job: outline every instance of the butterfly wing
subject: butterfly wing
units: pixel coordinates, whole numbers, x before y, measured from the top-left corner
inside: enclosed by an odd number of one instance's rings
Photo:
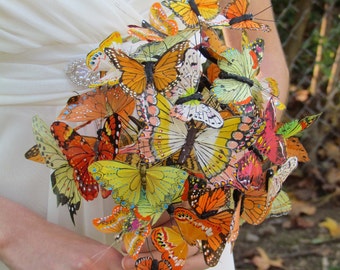
[[[171,9],[175,15],[179,17],[184,24],[188,27],[193,28],[197,26],[199,22],[196,14],[192,9],[190,5],[187,0],[165,0],[167,1],[162,1],[162,4],[167,7]]]
[[[51,131],[59,146],[69,162],[70,166],[74,168],[74,177],[79,190],[84,198],[87,200],[92,200],[97,197],[98,191],[98,185],[97,183],[88,172],[88,167],[93,161],[98,160],[114,159],[118,151],[118,141],[120,128],[121,126],[117,114],[109,116],[104,125],[104,127],[98,131],[98,139],[94,146],[93,146],[82,136],[65,123],[56,121],[51,126]]]
[[[112,189],[112,194],[116,201],[122,205],[135,206],[138,202],[140,198],[141,190],[141,178],[139,170],[137,168],[121,162],[109,160],[103,161],[98,161],[91,164],[88,168],[94,179],[107,189]]]
[[[295,137],[289,137],[289,138],[285,140],[286,149],[287,153],[287,157],[291,157],[295,156],[297,157],[299,162],[309,162],[310,160],[308,153],[305,148],[299,140],[299,138]]]
[[[146,195],[148,200],[154,208],[155,207],[164,204],[163,208],[168,206],[172,201],[173,196],[178,193],[182,191],[184,183],[186,179],[188,174],[184,171],[173,167],[165,166],[154,166],[147,169],[146,174]],[[168,198],[171,198],[170,202]]]
[[[175,103],[181,99],[185,98],[189,98],[189,101],[185,102],[182,104],[178,104],[173,107],[170,112],[170,115],[179,119],[186,122],[190,121],[191,119],[203,122],[209,126],[216,128],[223,126],[223,121],[221,116],[216,110],[209,106],[201,103],[200,100],[194,99],[190,100],[190,97],[195,95],[199,81],[201,76],[200,63],[200,57],[197,51],[193,49],[188,49],[185,54],[185,59],[182,66],[179,69],[180,75],[180,79],[176,87],[175,87],[170,91],[168,92],[167,96],[172,103]]]
[[[319,114],[307,116],[299,120],[294,120],[290,122],[283,124],[277,131],[278,134],[282,134],[284,137],[286,139],[290,137],[299,135],[302,131],[308,128],[314,123],[318,120],[321,115],[321,113]]]
[[[254,60],[257,60],[256,56],[250,48],[244,48],[242,53],[237,50],[232,48],[233,49],[228,49],[221,55],[225,57],[218,61],[218,65],[221,70],[225,72],[222,79],[218,79],[214,81],[213,87],[211,91],[215,96],[219,102],[223,104],[227,104],[231,102],[241,102],[246,100],[252,95],[251,88],[257,83],[255,77],[257,75],[259,66],[254,64]]]
[[[136,96],[141,94],[145,90],[147,83],[147,79],[145,71],[143,65],[123,52],[123,51],[112,48],[105,48],[104,50],[105,54],[109,57],[111,61],[115,66],[118,69],[122,72],[119,83],[123,90],[132,96]]]
[[[69,162],[70,166],[74,168],[74,178],[76,182],[78,189],[86,200],[92,200],[97,197],[98,193],[98,185],[96,181],[87,173],[87,168],[88,164],[94,160],[95,154],[94,149],[90,146],[86,140],[69,126],[62,122],[56,122],[52,123],[51,127],[51,131],[54,137],[58,142],[59,146]]]
[[[106,100],[105,93],[100,89],[102,88],[98,88],[89,91],[78,96],[77,101],[66,105],[64,109],[62,110],[56,120],[61,120],[65,121],[76,122],[91,121],[96,119],[105,117],[107,113],[106,106]]]
[[[66,159],[52,135],[49,128],[43,120],[37,116],[33,117],[32,125],[33,131],[39,152],[44,161],[46,166],[54,170],[51,176],[52,189],[57,198],[57,204],[67,205],[70,213],[71,218],[74,224],[74,216],[80,207],[81,199],[81,195],[77,188],[73,175],[74,170],[68,163]]]
[[[150,9],[149,17],[151,25],[163,33],[164,33],[171,36],[176,35],[178,31],[178,25],[176,21],[168,17],[163,8],[159,2],[154,2],[156,3],[153,3]]]
[[[159,261],[149,256],[145,257],[142,257],[137,259],[135,263],[135,266],[137,270],[154,270],[152,269],[159,270],[171,270],[175,269],[175,267],[174,262],[170,259],[171,260],[162,259]]]
[[[183,239],[182,235],[173,229],[168,227],[157,227],[152,230],[151,237],[153,243],[155,247],[158,251],[162,253],[162,258],[171,258],[174,262],[177,267],[179,267],[174,269],[181,269],[184,264],[188,254],[188,246],[187,242]]]
[[[276,134],[275,130],[276,122],[276,117],[275,106],[272,98],[267,105],[265,112],[265,119],[266,123],[264,131],[256,141],[254,145],[259,152],[263,155],[267,157],[273,163],[277,165],[281,165],[287,160],[287,156],[285,144],[284,140],[282,135]]]
[[[185,41],[177,44],[173,46],[163,54],[154,66],[154,70],[153,75],[154,85],[157,91],[161,92],[162,91],[167,91],[174,87],[177,83],[179,79],[178,71],[178,67],[183,60],[185,51],[189,46],[189,42]]]
[[[39,163],[45,164],[45,159],[43,157],[40,153],[38,145],[33,145],[27,152],[26,150],[25,157],[26,159]]]

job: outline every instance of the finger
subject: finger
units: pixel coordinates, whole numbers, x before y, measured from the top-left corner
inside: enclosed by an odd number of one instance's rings
[[[202,252],[197,252],[197,247],[196,249],[196,254],[187,258],[184,265],[183,270],[192,270],[190,269],[201,270],[207,269],[209,268],[206,264]]]

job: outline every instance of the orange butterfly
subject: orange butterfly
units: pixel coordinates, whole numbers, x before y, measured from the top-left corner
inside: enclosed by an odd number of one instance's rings
[[[297,167],[298,162],[296,157],[291,157],[282,165],[279,168],[276,172],[271,168],[266,171],[262,176],[265,177],[266,183],[261,189],[257,190],[252,189],[241,192],[235,189],[233,195],[235,202],[239,202],[239,200],[242,200],[241,205],[241,218],[248,223],[253,225],[257,225],[263,222],[267,217],[270,213],[271,208],[274,201],[281,189],[283,183],[287,178],[292,171]]]
[[[98,131],[98,138],[95,145],[91,145],[86,138],[77,133],[75,130],[65,123],[57,121],[52,123],[51,128],[52,133],[63,153],[66,157],[70,166],[74,169],[73,176],[79,191],[86,200],[92,200],[97,197],[99,188],[98,184],[88,172],[88,166],[93,162],[97,160],[110,160],[114,159],[118,152],[118,140],[121,127],[119,117],[116,113],[107,118],[103,128]],[[105,198],[110,194],[105,192]]]
[[[125,54],[123,51],[112,48],[105,48],[105,52],[113,63],[122,73],[119,82],[120,85],[125,92],[135,97],[142,94],[148,85],[153,85],[157,91],[161,92],[169,90],[176,85],[179,79],[179,74],[178,67],[183,60],[185,51],[189,46],[189,42],[185,41],[176,44],[166,51],[164,54],[160,56],[157,62],[148,61],[141,63]]]
[[[202,228],[209,228],[212,230],[212,234],[208,234],[206,239],[202,239],[202,243],[203,253],[206,264],[212,267],[217,264],[225,246],[225,244],[230,235],[230,231],[234,216],[233,217],[234,211],[229,209],[231,197],[230,189],[226,187],[220,187],[212,190],[209,188],[194,188],[189,191],[188,201],[196,216],[192,212],[178,207],[175,211],[175,217],[180,229],[181,227],[181,222],[192,222],[202,224]],[[181,215],[177,214],[181,210]]]
[[[171,9],[175,15],[179,17],[186,26],[191,28],[199,26],[199,18],[202,18],[206,20],[210,20],[214,18],[218,15],[219,9],[218,0],[166,0],[161,2],[163,5]]]
[[[229,24],[232,29],[242,29],[257,30],[261,30],[265,32],[269,32],[271,30],[269,26],[255,21],[253,21],[254,15],[250,13],[246,13],[248,8],[249,4],[248,0],[234,0],[234,1],[228,4],[225,8],[223,12],[224,15],[225,13],[226,18],[229,19]]]
[[[60,113],[56,120],[60,120],[74,122],[79,122],[90,121],[103,118],[113,113],[117,113],[123,121],[123,127],[126,127],[126,125],[129,121],[129,115],[131,115],[135,107],[135,100],[131,97],[125,94],[120,87],[117,85],[109,88],[101,87],[97,88],[89,91],[80,95],[76,96],[65,107]]]
[[[174,265],[173,269],[182,269],[188,254],[188,245],[196,245],[198,240],[202,238],[207,238],[206,234],[198,224],[196,225],[193,223],[188,223],[184,224],[181,224],[179,228],[175,226],[171,227],[158,227],[153,229],[151,235],[152,241],[155,247],[158,251],[162,253],[162,259],[166,260],[170,259],[174,261]]]
[[[132,210],[122,206],[118,205],[113,208],[111,215],[101,218],[95,218],[92,222],[96,229],[102,232],[107,233],[116,233],[116,240],[120,240],[122,239],[128,254],[134,259],[137,259],[138,254],[141,248],[144,243],[146,238],[151,232],[150,217],[144,217],[139,214],[136,208]]]
[[[176,266],[175,266],[173,261],[170,257],[167,261],[167,259],[162,259],[159,261],[149,256],[145,257],[142,257],[136,260],[135,265],[136,269],[139,270],[171,270],[175,269]]]
[[[149,23],[144,20],[142,22],[142,27],[134,25],[129,25],[128,34],[135,36],[141,40],[154,41],[162,41],[165,37],[170,36],[176,35],[178,31],[178,26],[176,21],[168,18],[164,10],[159,2],[156,2],[151,5],[149,17],[150,23]]]

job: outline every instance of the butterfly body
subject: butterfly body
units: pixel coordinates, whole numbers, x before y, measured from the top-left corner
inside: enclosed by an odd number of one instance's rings
[[[249,14],[251,13],[247,14],[244,14],[238,17],[231,18],[229,21],[230,26],[231,25],[239,23],[245,21],[249,20],[253,20],[253,14]]]

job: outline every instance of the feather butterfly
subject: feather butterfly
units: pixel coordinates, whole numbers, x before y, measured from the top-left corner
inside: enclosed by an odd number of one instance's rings
[[[235,29],[261,30],[265,32],[269,32],[271,30],[269,26],[265,24],[260,23],[253,20],[254,19],[254,15],[250,13],[246,13],[249,5],[249,1],[247,0],[234,0],[226,6],[224,10],[222,12],[226,17],[229,21],[229,24],[230,28]]]
[[[177,34],[178,30],[178,25],[176,21],[168,17],[164,10],[159,2],[154,2],[150,8],[149,19],[150,23],[144,20],[142,22],[142,27],[131,25],[127,26],[129,27],[128,33],[142,40],[153,41],[162,41],[166,37],[170,35],[172,36]]]
[[[203,18],[205,20],[210,20],[214,18],[218,15],[219,11],[219,6],[217,0],[167,0],[162,2],[163,5],[171,9],[175,15],[179,17],[184,24],[188,27],[193,28],[198,26],[200,22],[200,18]]]
[[[157,160],[163,160],[180,151],[180,154],[177,160],[177,164],[183,164],[190,155],[190,151],[194,150],[194,155],[197,160],[202,171],[208,178],[217,174],[225,168],[229,162],[231,154],[231,150],[241,148],[247,145],[250,133],[254,132],[253,125],[253,119],[246,117],[234,117],[224,120],[223,127],[218,129],[208,127],[203,129],[196,128],[194,125],[189,126],[184,122],[170,116],[171,104],[166,98],[159,94],[157,96],[157,106],[159,110],[157,115],[158,121],[153,127],[150,136],[139,137],[140,146],[139,148],[142,155],[150,162]],[[144,141],[144,144],[140,143]]]
[[[37,116],[34,116],[32,122],[32,127],[36,142],[36,148],[44,162],[45,165],[53,170],[51,177],[52,189],[57,199],[57,205],[67,205],[72,222],[75,223],[74,216],[80,208],[81,200],[82,196],[77,187],[73,176],[74,170],[69,164],[66,158],[59,148],[58,144],[53,137],[48,126],[42,119]]]
[[[116,201],[122,205],[133,208],[138,205],[144,194],[145,194],[147,200],[155,212],[159,211],[163,212],[172,202],[173,198],[178,192],[182,190],[187,174],[183,170],[167,166],[155,166],[149,167],[144,164],[141,164],[137,167],[116,161],[97,161],[89,166],[89,171],[97,182],[98,181],[104,188],[112,190],[112,194]]]
[[[149,256],[145,257],[142,257],[137,259],[135,263],[135,266],[137,270],[171,270],[175,269],[175,266],[173,261],[171,258],[167,259],[162,259],[159,261]]]
[[[122,73],[119,83],[123,90],[133,96],[137,96],[143,93],[149,83],[154,86],[156,90],[160,92],[169,90],[176,85],[179,79],[178,71],[178,67],[183,60],[184,51],[190,46],[188,42],[184,41],[177,44],[168,49],[164,54],[160,56],[157,62],[148,61],[141,63],[130,57],[122,51],[111,48],[105,48],[104,50],[113,63]]]
[[[186,122],[190,121],[191,119],[203,122],[207,125],[214,128],[220,128],[223,124],[223,120],[219,113],[211,107],[201,102],[202,94],[196,91],[197,89],[201,75],[201,66],[199,53],[193,49],[188,49],[185,54],[185,59],[182,66],[179,69],[180,75],[180,79],[177,85],[170,91],[166,93],[167,98],[176,105],[170,110],[170,115]]]
[[[87,140],[68,125],[66,123],[57,121],[52,123],[51,127],[51,131],[54,137],[62,151],[62,152],[66,157],[70,166],[74,169],[73,176],[79,191],[85,200],[92,200],[97,197],[99,188],[97,183],[88,172],[88,166],[93,162],[97,160],[114,159],[118,152],[118,144],[119,134],[121,126],[118,114],[112,114],[105,122],[103,128],[98,130],[98,137],[94,145],[91,145]]]
[[[131,210],[131,209],[118,205],[113,208],[111,215],[105,217],[99,218],[95,218],[92,222],[95,228],[100,231],[106,233],[113,233],[116,235],[115,238],[118,241],[122,240],[125,246],[127,252],[132,258],[136,260],[141,248],[144,243],[146,238],[151,232],[150,217],[144,217],[140,215],[136,209]]]

